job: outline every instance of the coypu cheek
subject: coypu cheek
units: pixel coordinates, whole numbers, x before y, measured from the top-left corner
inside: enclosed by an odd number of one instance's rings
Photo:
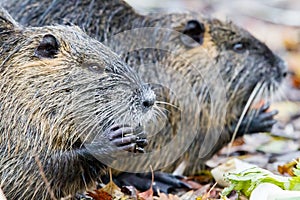
[[[45,34],[40,43],[36,49],[35,50],[34,55],[39,58],[53,58],[58,54],[59,50],[59,44],[56,38],[56,37],[51,34]]]

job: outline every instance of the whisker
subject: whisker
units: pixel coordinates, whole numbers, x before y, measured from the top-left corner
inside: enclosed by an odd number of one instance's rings
[[[232,146],[233,142],[236,137],[238,129],[240,126],[242,122],[242,121],[244,118],[251,105],[257,94],[260,90],[263,84],[262,82],[258,82],[252,92],[245,106],[239,119],[236,127],[232,136],[232,138],[229,144],[229,146],[228,150],[227,155],[229,155],[229,152]]]
[[[168,105],[173,107],[181,111],[180,107],[174,105],[170,103],[162,101],[156,101],[156,103],[161,104]]]

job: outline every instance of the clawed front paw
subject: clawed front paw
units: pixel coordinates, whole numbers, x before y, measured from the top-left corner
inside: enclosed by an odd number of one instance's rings
[[[109,140],[120,150],[137,153],[143,153],[145,152],[144,148],[148,143],[147,139],[143,137],[145,136],[141,127],[135,128],[133,128],[128,125],[121,125],[117,124],[119,125],[113,125],[113,126],[109,128],[108,132]]]
[[[238,132],[239,134],[238,135],[248,134],[262,132],[270,132],[273,126],[277,121],[273,117],[278,114],[277,110],[270,111],[268,112],[269,107],[270,109],[270,105],[271,104],[267,103],[262,105],[259,109],[255,109],[251,110],[243,120],[240,127]]]
[[[265,104],[258,110],[258,114],[256,117],[257,125],[257,132],[270,132],[273,126],[273,125],[278,121],[274,119],[274,116],[278,114],[278,112],[277,110],[269,111],[270,112],[266,111],[269,109],[270,105],[269,103]]]

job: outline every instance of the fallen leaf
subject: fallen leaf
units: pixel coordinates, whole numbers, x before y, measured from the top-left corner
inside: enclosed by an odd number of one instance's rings
[[[234,158],[223,164],[211,170],[211,172],[214,178],[218,184],[222,186],[227,187],[231,184],[224,178],[225,174],[229,173],[238,173],[244,170],[255,167],[255,165],[244,162],[238,159]]]
[[[294,171],[293,171],[298,162],[299,162],[299,158],[298,161],[295,160],[294,160],[283,165],[279,165],[278,167],[278,171],[280,174],[284,174],[286,173],[290,175],[291,176],[295,176]]]
[[[211,197],[211,193],[213,189],[214,189],[217,184],[216,182],[205,195],[204,193],[204,195],[200,198],[203,200],[207,200]]]
[[[92,191],[88,191],[88,195],[95,199],[96,200],[107,200],[120,199],[124,197],[124,194],[122,193],[120,188],[112,181],[112,177],[111,170],[110,171],[110,182],[102,188],[97,190]]]
[[[299,143],[291,140],[281,139],[277,139],[270,142],[259,147],[257,150],[267,153],[280,154],[284,154],[295,151],[299,148]]]
[[[180,200],[180,199],[177,195],[169,194],[162,193],[158,192],[158,197],[154,197],[155,200]]]
[[[192,190],[186,193],[179,198],[182,200],[189,200],[197,198],[194,196],[194,191]]]
[[[259,185],[252,191],[252,192],[249,200],[258,200],[256,199],[263,200],[293,200],[300,199],[300,192],[298,191],[292,191],[284,190],[277,186],[273,184],[269,183],[263,183]]]
[[[89,197],[90,196],[95,200],[111,200],[113,199],[112,195],[111,195],[104,191],[100,190],[94,190],[96,191],[88,192]]]

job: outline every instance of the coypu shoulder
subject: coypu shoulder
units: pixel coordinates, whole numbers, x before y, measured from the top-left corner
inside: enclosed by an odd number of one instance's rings
[[[0,173],[1,187],[8,199],[51,199],[65,197],[69,195],[74,196],[76,192],[92,187],[99,174],[103,173],[107,162],[103,162],[95,158],[94,154],[109,156],[121,151],[135,151],[136,147],[143,148],[145,141],[136,142],[140,133],[136,128],[151,118],[155,96],[152,90],[140,81],[136,73],[119,59],[117,55],[99,42],[87,36],[78,27],[52,26],[24,28],[18,25],[2,7],[0,13],[0,88],[0,128],[1,132],[0,139]]]

